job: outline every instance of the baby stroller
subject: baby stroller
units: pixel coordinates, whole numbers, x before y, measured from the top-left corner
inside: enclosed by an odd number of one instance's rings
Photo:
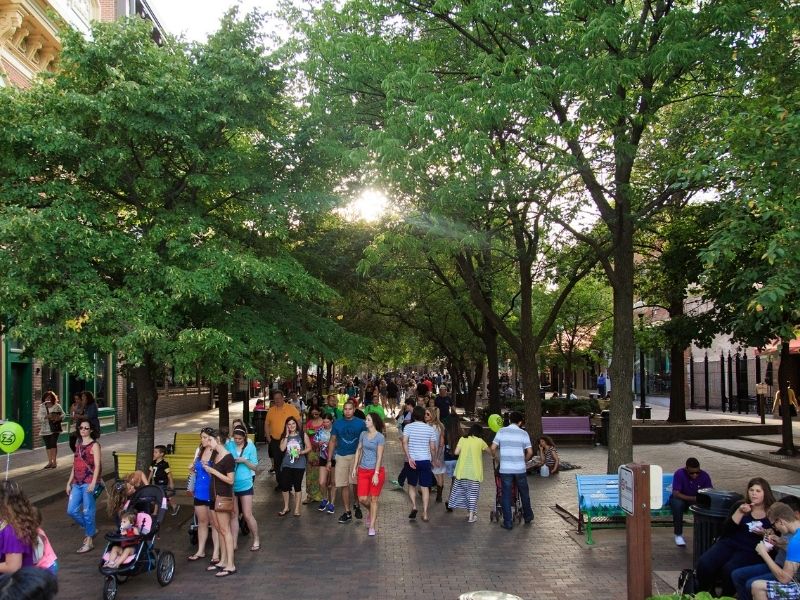
[[[490,521],[495,521],[499,523],[503,523],[502,494],[502,480],[499,471],[499,463],[493,459],[493,467],[496,489],[495,509],[490,512]],[[512,522],[522,523],[523,515],[520,496],[514,479],[512,482],[511,494]]]
[[[129,577],[155,570],[158,583],[162,586],[166,586],[172,581],[175,570],[175,559],[172,552],[156,549],[155,543],[160,527],[164,520],[167,510],[167,504],[165,494],[159,486],[147,485],[138,489],[129,501],[130,510],[152,516],[150,529],[133,538],[120,535],[118,531],[104,535],[107,542],[99,567],[100,572],[105,578],[103,596],[105,600],[115,600],[119,585],[125,583]],[[116,567],[105,567],[104,563],[112,546],[135,541],[135,548],[131,556],[124,562]]]

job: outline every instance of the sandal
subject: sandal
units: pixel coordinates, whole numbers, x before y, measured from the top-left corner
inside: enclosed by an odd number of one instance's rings
[[[416,519],[417,513],[418,512],[417,509],[413,509],[408,516],[409,519]]]
[[[187,560],[192,561],[196,561],[202,558],[205,558],[205,555],[194,554],[188,557],[187,556]]]
[[[290,510],[289,509],[285,509],[278,512],[278,516],[284,517],[285,516],[288,514],[289,514]]]
[[[238,569],[231,570],[225,569],[223,569],[215,575],[217,578],[221,578],[229,576],[237,573]]]
[[[429,522],[429,517],[425,516],[423,516],[422,519],[423,522]]]
[[[89,542],[84,542],[81,547],[77,550],[77,553],[81,554],[86,553],[92,550],[93,550],[94,546],[92,542],[91,541]]]
[[[206,571],[211,572],[224,568],[218,565],[214,564],[211,565],[209,565],[206,569]]]
[[[260,544],[255,544],[251,546],[250,549],[251,552],[255,552],[260,551],[261,547]]]
[[[301,513],[299,512],[294,512],[293,515],[295,517],[300,517],[301,515]]]

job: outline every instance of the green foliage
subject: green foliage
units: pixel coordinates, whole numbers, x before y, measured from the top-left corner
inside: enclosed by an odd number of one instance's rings
[[[298,118],[284,91],[283,75],[262,52],[258,31],[261,19],[252,15],[238,19],[231,13],[205,45],[185,46],[173,40],[159,48],[150,40],[148,24],[139,18],[93,26],[92,42],[67,32],[58,74],[23,93],[4,88],[0,93],[1,144],[0,157],[0,313],[7,315],[9,331],[37,356],[75,371],[86,371],[86,348],[117,353],[130,367],[151,358],[154,365],[172,365],[187,379],[199,373],[216,382],[230,378],[236,370],[254,374],[268,354],[292,359],[339,352],[342,334],[323,308],[336,295],[301,266],[285,243],[295,218],[315,209],[291,190],[300,188],[291,171],[303,161],[294,137]]]

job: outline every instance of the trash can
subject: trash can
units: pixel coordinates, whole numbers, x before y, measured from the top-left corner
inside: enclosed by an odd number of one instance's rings
[[[651,419],[651,406],[647,405],[643,407],[640,405],[636,405],[635,410],[636,420],[647,420]]]
[[[267,443],[265,431],[265,423],[267,411],[265,410],[254,409],[252,419],[255,430],[255,444],[259,443],[263,444]]]
[[[601,428],[599,434],[599,443],[604,446],[608,446],[608,442],[610,422],[610,410],[602,410],[601,413]]]
[[[736,492],[709,488],[698,489],[696,504],[692,505],[690,509],[694,516],[693,557],[693,564],[695,568],[700,557],[714,542],[721,533],[723,524],[729,515],[734,504],[743,499],[742,495]]]

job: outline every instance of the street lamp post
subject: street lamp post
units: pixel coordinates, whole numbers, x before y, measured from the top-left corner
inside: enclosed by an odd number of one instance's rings
[[[640,405],[637,411],[638,413],[637,418],[639,418],[643,421],[649,418],[649,407],[646,406],[646,376],[644,358],[644,352],[642,340],[640,340],[639,347],[640,375]],[[644,314],[638,314],[639,319],[640,331],[643,332],[644,328]]]

